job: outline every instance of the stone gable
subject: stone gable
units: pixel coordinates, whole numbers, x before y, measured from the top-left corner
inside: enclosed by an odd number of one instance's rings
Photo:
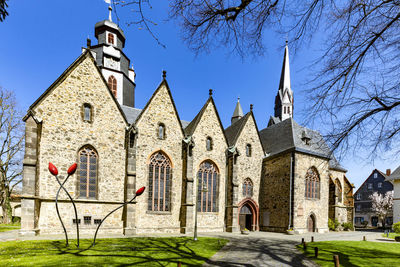
[[[148,190],[137,200],[135,218],[137,232],[173,232],[178,233],[180,228],[179,216],[180,210],[182,178],[182,143],[183,135],[180,124],[169,93],[166,84],[163,83],[155,93],[143,112],[136,125],[137,130],[136,159],[136,188],[143,186],[149,187],[148,161],[152,154],[160,150],[168,156],[172,163],[173,167],[172,172],[171,195],[171,208],[169,212],[156,212],[148,211]],[[165,127],[165,139],[158,139],[158,127],[161,122]]]

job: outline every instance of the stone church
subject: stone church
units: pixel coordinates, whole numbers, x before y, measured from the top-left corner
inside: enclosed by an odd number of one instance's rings
[[[146,186],[146,192],[132,203],[115,213],[104,222],[101,231],[130,235],[144,233],[193,233],[196,224],[199,232],[236,232],[242,229],[284,232],[291,228],[296,234],[311,231],[328,232],[328,218],[337,219],[341,222],[353,221],[353,187],[345,176],[346,171],[336,160],[319,133],[297,124],[293,119],[293,92],[291,88],[288,45],[285,49],[281,77],[275,103],[275,115],[270,117],[267,128],[259,130],[252,111],[244,114],[238,99],[229,127],[223,128],[211,90],[202,108],[191,122],[181,120],[173,99],[173,95],[164,72],[160,83],[143,109],[135,108],[135,74],[128,57],[124,54],[125,36],[120,27],[111,21],[111,17],[95,25],[96,46],[89,39],[82,53],[30,107],[24,119],[26,127],[26,143],[23,165],[22,221],[21,235],[61,233],[62,228],[55,211],[55,198],[59,185],[48,169],[49,161],[58,166],[61,181],[66,178],[67,168],[74,162],[78,163],[78,170],[64,185],[76,201],[79,219],[75,220],[72,206],[65,194],[61,193],[59,203],[60,212],[68,231],[73,232],[77,223],[83,232],[92,233],[107,213],[132,198],[137,188]]]

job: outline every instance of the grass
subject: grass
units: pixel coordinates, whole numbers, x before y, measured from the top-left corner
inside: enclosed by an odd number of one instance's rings
[[[340,263],[341,266],[400,266],[400,244],[394,243],[385,243],[362,241],[326,241],[324,242],[319,242],[307,243],[307,247],[306,256],[312,259],[321,266],[333,266],[333,255],[335,254],[339,255]],[[314,247],[318,247],[319,251],[319,256],[315,259],[314,252]],[[300,250],[304,251],[302,245],[297,246]]]
[[[0,242],[0,261],[2,266],[119,266],[123,265],[152,266],[177,266],[177,262],[181,262],[183,266],[199,266],[224,246],[229,240],[213,238],[200,237],[197,242],[187,237],[175,237],[171,238],[130,238],[108,239],[100,239],[96,241],[96,246],[88,249],[92,240],[81,240],[81,248],[76,248],[75,244],[76,240],[70,240],[69,248],[65,246],[65,241],[54,241],[48,240]]]
[[[394,239],[396,236],[400,236],[400,234],[394,233],[389,233],[388,239],[389,238]],[[387,235],[386,234],[382,234],[382,237],[387,237]]]
[[[12,230],[16,230],[20,229],[20,223],[14,223],[10,224],[0,224],[0,232],[3,232]]]

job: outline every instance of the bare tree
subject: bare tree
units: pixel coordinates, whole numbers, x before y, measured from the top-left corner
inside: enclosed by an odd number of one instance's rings
[[[347,0],[343,1],[323,0],[306,0],[301,2],[292,0],[173,0],[169,2],[170,10],[170,17],[180,23],[183,38],[187,45],[197,53],[210,51],[210,49],[219,46],[224,47],[243,56],[250,54],[257,55],[262,54],[268,41],[269,34],[274,31],[288,36],[291,47],[298,48],[317,34],[322,41],[322,56],[309,67],[316,67],[307,85],[306,95],[312,100],[306,110],[307,118],[306,123],[322,123],[325,136],[333,149],[339,148],[346,152],[350,147],[356,150],[368,148],[372,159],[378,151],[386,151],[392,149],[392,143],[399,141],[400,123],[398,117],[400,101],[399,93],[400,75],[400,0]],[[150,4],[150,0],[132,0],[130,1],[114,1],[128,6]],[[142,8],[135,8],[135,14],[139,16],[137,21],[140,25],[146,23],[146,17]],[[145,24],[146,28],[152,33],[151,24]]]
[[[3,214],[3,223],[10,223],[12,219],[12,211],[10,202],[13,191],[21,181],[22,165],[22,154],[24,137],[22,120],[15,101],[15,98],[12,92],[7,91],[0,87],[0,203]]]
[[[6,9],[7,7],[8,9],[8,4],[5,2],[8,0],[0,0],[0,22],[4,21],[5,17],[9,15]]]
[[[388,215],[392,214],[393,204],[393,191],[388,191],[384,195],[377,192],[375,192],[369,197],[372,201],[372,211],[375,212],[378,217],[382,222],[382,226],[385,227],[386,217],[387,219]]]

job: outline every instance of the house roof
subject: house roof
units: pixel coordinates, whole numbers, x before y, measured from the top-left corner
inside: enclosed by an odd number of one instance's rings
[[[392,181],[400,179],[400,165],[398,168],[397,167],[390,176],[386,176],[385,174],[385,180],[388,181]]]

